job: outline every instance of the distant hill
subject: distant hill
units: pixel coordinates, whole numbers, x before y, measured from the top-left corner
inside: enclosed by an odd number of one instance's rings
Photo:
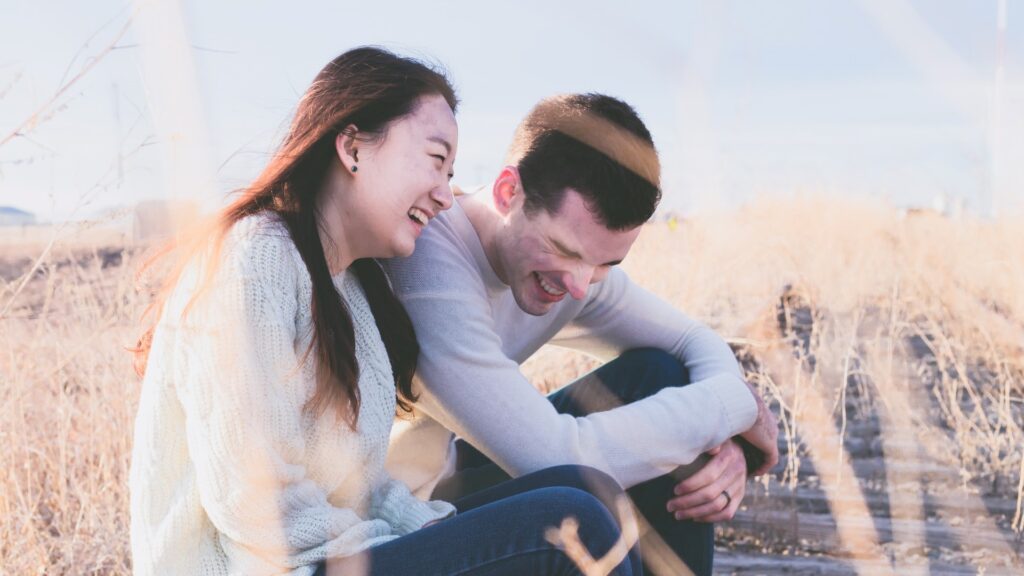
[[[12,226],[31,225],[36,223],[36,216],[32,213],[16,208],[8,206],[0,206],[0,226]]]

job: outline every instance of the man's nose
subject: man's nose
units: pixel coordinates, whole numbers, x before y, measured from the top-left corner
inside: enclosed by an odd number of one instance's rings
[[[592,266],[581,265],[576,271],[568,275],[566,286],[569,293],[574,299],[579,300],[585,297],[595,270]]]

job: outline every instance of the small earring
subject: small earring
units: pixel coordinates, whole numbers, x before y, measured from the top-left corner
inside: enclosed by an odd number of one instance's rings
[[[358,167],[354,165],[353,165],[351,169],[353,173],[358,171]]]

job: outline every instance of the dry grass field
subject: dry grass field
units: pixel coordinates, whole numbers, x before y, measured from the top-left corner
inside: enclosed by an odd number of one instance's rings
[[[903,215],[882,204],[819,198],[798,198],[762,203],[677,224],[649,224],[624,266],[634,279],[722,332],[780,417],[782,461],[767,481],[750,483],[745,506],[734,521],[721,525],[717,565],[719,573],[924,574],[1020,573],[1024,566],[1021,507],[1024,473],[1024,231],[1019,218],[993,222],[948,219],[929,213]],[[126,480],[138,386],[125,347],[132,344],[143,302],[132,283],[138,253],[99,233],[87,238],[68,230],[51,248],[45,234],[29,242],[8,236],[0,240],[0,572],[7,574],[118,574],[130,572]],[[552,388],[593,367],[593,360],[547,348],[524,367],[539,388]]]

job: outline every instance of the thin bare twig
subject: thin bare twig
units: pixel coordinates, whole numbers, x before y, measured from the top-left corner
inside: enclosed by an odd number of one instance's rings
[[[9,133],[0,140],[0,147],[17,137],[32,129],[52,106],[75,84],[84,77],[111,52],[117,48],[117,44],[127,32],[134,18],[134,12],[127,19],[122,27],[111,42],[84,65],[78,73],[60,86],[52,96]]]
[[[1022,455],[1019,476],[1019,482],[1018,486],[1016,507],[1014,519],[1012,527],[1018,534],[1024,532],[1024,455]]]
[[[0,89],[0,99],[3,99],[13,88],[23,76],[23,72],[19,71],[13,78],[12,80],[7,83],[7,85]]]

